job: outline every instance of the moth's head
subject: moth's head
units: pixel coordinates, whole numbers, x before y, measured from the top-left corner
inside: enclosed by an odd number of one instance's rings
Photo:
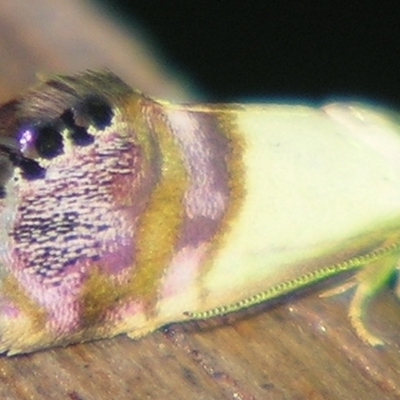
[[[81,271],[96,261],[101,269],[121,269],[133,263],[132,239],[136,221],[145,204],[150,187],[156,173],[148,156],[152,143],[142,115],[132,115],[136,105],[145,99],[110,72],[87,72],[82,75],[57,77],[42,83],[22,96],[0,107],[0,264],[8,263],[8,269],[28,272],[30,276],[56,284],[75,269]]]
[[[93,151],[95,142],[130,139],[126,127],[121,126],[110,135],[105,131],[118,123],[122,124],[126,118],[122,115],[124,102],[133,94],[132,89],[115,76],[108,72],[97,73],[88,72],[83,74],[74,76],[60,76],[42,83],[19,98],[4,105],[0,108],[0,160],[4,177],[0,175],[0,183],[3,191],[7,179],[10,175],[10,169],[16,168],[24,180],[35,180],[44,178],[48,170],[62,160],[67,160],[71,166],[80,156],[80,150],[84,149],[88,152]]]

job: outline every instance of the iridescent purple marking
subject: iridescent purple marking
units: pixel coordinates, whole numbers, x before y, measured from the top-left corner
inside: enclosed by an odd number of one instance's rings
[[[24,153],[30,148],[32,147],[36,139],[37,134],[36,133],[32,128],[27,128],[23,130],[19,136],[18,142],[19,142],[21,152]]]

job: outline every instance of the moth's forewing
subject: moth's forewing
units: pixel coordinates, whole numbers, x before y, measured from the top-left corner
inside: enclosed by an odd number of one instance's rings
[[[202,269],[197,298],[187,315],[201,318],[227,312],[277,296],[344,271],[374,264],[390,264],[390,268],[381,268],[381,275],[388,276],[397,264],[393,260],[398,252],[400,211],[400,148],[399,127],[391,113],[359,104],[337,104],[328,105],[319,109],[301,106],[268,105],[228,106],[193,106],[186,108],[170,106],[166,111],[172,132],[198,132],[197,126],[204,126],[202,133],[210,131],[202,121],[216,120],[220,135],[228,138],[230,150],[237,157],[235,168],[229,168],[230,202],[222,230],[217,237],[212,256]],[[375,287],[374,280],[382,282],[382,276],[376,273],[371,275],[365,285]],[[371,291],[364,289],[365,294],[353,314],[361,313],[360,308]],[[179,309],[183,298],[175,302],[171,308]],[[181,274],[187,266],[182,263]],[[235,212],[229,212],[230,204]]]

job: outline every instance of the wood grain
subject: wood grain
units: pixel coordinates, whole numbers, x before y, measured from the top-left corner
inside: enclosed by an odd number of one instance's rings
[[[346,317],[349,295],[320,299],[318,289],[286,298],[226,317],[198,323],[175,324],[135,342],[123,336],[113,339],[54,349],[24,356],[0,357],[0,398],[8,400],[47,399],[69,400],[134,399],[297,399],[326,400],[343,399],[400,399],[399,304],[388,290],[371,304],[368,320],[369,327],[389,342],[383,349],[370,348],[359,341],[351,329]],[[122,28],[106,15],[100,13],[86,1],[38,0],[30,2],[18,0],[0,2],[0,100],[4,101],[33,82],[37,73],[72,72],[88,68],[108,67],[132,84],[149,93],[166,98],[189,98],[184,85],[154,57],[132,29]]]

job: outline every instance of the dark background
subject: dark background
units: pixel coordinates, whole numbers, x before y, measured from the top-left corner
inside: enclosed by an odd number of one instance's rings
[[[158,0],[140,0],[126,1],[111,0],[102,2],[108,4],[108,10],[120,14],[127,25],[132,24],[131,15],[145,29],[147,39],[159,49],[165,60],[169,60],[203,90],[208,99],[216,101],[229,101],[243,99],[319,100],[350,96],[357,99],[369,99],[400,106],[400,5],[399,1],[383,2],[351,1],[347,4],[330,1],[233,1],[184,0],[180,1]]]

